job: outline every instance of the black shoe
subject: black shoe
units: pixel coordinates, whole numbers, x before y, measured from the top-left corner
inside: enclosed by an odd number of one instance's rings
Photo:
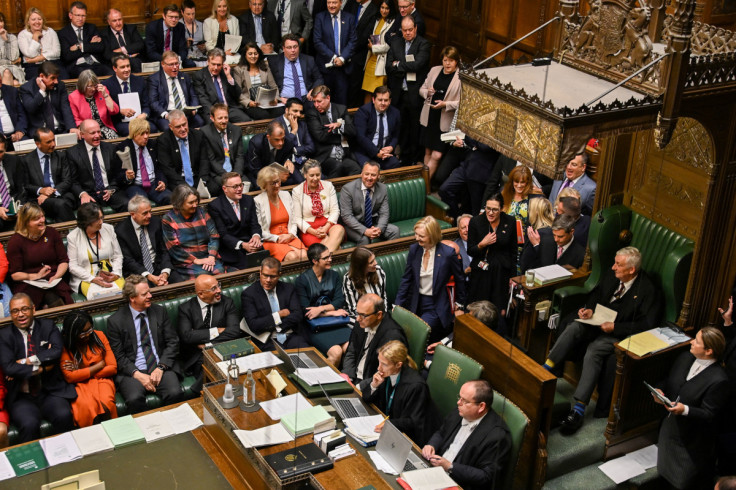
[[[578,431],[583,424],[583,415],[573,409],[569,413],[562,421],[560,427],[560,432],[565,435],[571,435]]]

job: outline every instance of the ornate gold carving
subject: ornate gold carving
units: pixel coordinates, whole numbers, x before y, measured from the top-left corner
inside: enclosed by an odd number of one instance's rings
[[[695,188],[661,173],[658,169],[649,167],[647,170],[646,183],[664,191],[669,196],[693,206],[702,211],[705,205],[704,201],[705,197],[703,193]]]
[[[453,383],[457,384],[460,375],[462,370],[458,364],[454,363],[449,363],[445,374],[445,378],[453,382]]]
[[[688,238],[695,239],[698,233],[697,229],[680,220],[677,216],[670,213],[664,213],[645,202],[638,197],[634,195],[631,206],[634,210],[677,232],[682,234]]]
[[[714,145],[709,132],[701,123],[694,119],[690,118],[680,118],[673,134],[671,142],[663,151],[665,156],[680,163],[702,171],[711,177],[715,169],[715,164]]]

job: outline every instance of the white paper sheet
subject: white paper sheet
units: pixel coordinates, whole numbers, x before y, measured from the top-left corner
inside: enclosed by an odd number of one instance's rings
[[[176,433],[162,412],[155,412],[150,414],[138,417],[134,419],[146,438],[146,442],[151,442],[168,437],[172,436]]]
[[[378,452],[374,450],[375,451],[369,451],[368,453],[373,463],[379,471],[392,475],[399,475],[393,469]]]
[[[298,368],[295,373],[308,384],[311,386],[321,384],[338,383],[346,380],[342,377],[329,366],[325,366],[320,368],[314,368],[310,369],[306,368]]]
[[[261,407],[272,420],[279,420],[285,415],[309,408],[313,405],[300,393],[296,393],[285,397],[276,398],[271,400],[260,402]]]
[[[0,454],[0,481],[15,477],[16,476],[12,466],[9,461],[7,457],[5,451]]]
[[[52,437],[40,440],[40,444],[43,450],[49,465],[52,466],[82,458],[82,454],[70,432],[67,432],[55,437]]]
[[[184,403],[175,408],[163,411],[163,415],[173,430],[178,434],[191,431],[203,425],[203,423],[188,403]]]
[[[403,472],[402,476],[404,480],[412,489],[423,490],[436,490],[458,486],[457,484],[440,466],[421,469]]]
[[[242,42],[243,37],[238,35],[226,34],[225,39],[224,51],[227,52],[229,49],[233,55],[236,55]]]
[[[621,457],[599,465],[599,469],[617,484],[619,484],[629,479],[644,473],[646,470],[638,463],[632,459]]]
[[[597,304],[593,315],[590,319],[585,320],[581,319],[577,319],[578,322],[596,326],[599,326],[606,322],[615,322],[617,314],[615,310],[610,309],[600,304]]]
[[[56,286],[61,280],[61,278],[57,278],[50,282],[46,279],[32,280],[23,280],[23,282],[36,287],[43,289],[50,289]]]
[[[79,429],[71,432],[81,452],[85,456],[114,449],[114,446],[103,427],[99,424]]]
[[[625,458],[631,459],[639,464],[646,470],[655,467],[657,464],[657,459],[658,449],[657,445],[651,445],[633,452],[626,455]]]
[[[126,117],[122,120],[125,122],[128,122],[142,113],[141,104],[139,94],[136,92],[132,92],[130,93],[121,93],[118,95],[119,107],[122,109],[133,109],[136,111],[134,115],[130,117]]]
[[[238,358],[236,361],[241,373],[245,373],[249,369],[254,371],[279,365],[283,363],[282,361],[271,352],[267,352],[263,353],[258,353]],[[229,360],[216,363],[218,367],[225,377],[227,374],[227,367],[229,363]]]
[[[379,435],[374,430],[377,425],[383,422],[384,417],[379,414],[365,417],[357,417],[344,419],[343,422],[345,426],[351,429],[351,431],[358,435],[371,437]]]
[[[282,424],[278,423],[273,425],[250,431],[242,430],[235,430],[234,433],[246,448],[257,447],[255,448],[288,442],[294,439],[284,427]]]

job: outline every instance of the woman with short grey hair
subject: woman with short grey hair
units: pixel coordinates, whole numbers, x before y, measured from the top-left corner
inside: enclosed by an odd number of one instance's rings
[[[78,127],[85,120],[92,119],[99,123],[103,139],[113,139],[118,137],[113,125],[112,116],[120,112],[118,104],[112,99],[107,88],[99,82],[98,78],[92,70],[85,70],[80,73],[77,83],[77,89],[68,96],[75,123]]]

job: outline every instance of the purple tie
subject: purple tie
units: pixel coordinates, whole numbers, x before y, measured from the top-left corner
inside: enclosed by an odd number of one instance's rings
[[[6,182],[5,177],[5,173],[4,169],[0,166],[0,197],[1,203],[4,208],[8,209],[10,204],[11,199]]]
[[[566,188],[571,186],[573,182],[566,178],[561,187],[560,190],[562,190]]]
[[[141,176],[141,184],[145,192],[149,191],[151,187],[151,184],[144,157],[143,151],[143,147],[139,147],[139,165]]]
[[[292,78],[294,85],[294,97],[301,99],[302,95],[301,90],[301,83],[298,74],[295,61],[291,61]]]

